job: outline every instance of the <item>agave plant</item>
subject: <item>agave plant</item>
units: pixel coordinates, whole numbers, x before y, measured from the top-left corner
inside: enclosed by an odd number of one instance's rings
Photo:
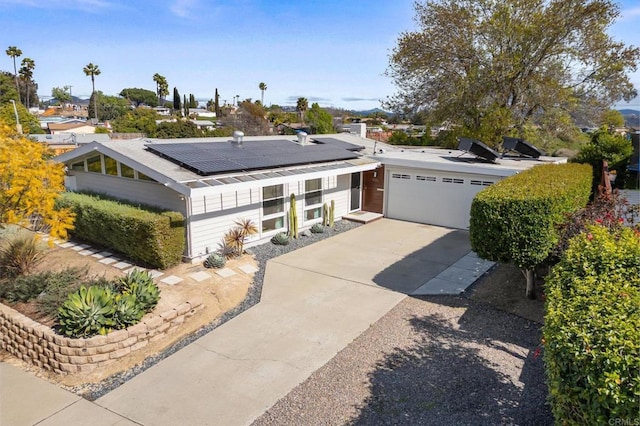
[[[207,268],[220,268],[224,267],[226,262],[226,258],[222,255],[219,253],[213,253],[207,257],[204,262],[204,266]]]
[[[117,289],[121,293],[125,293],[129,291],[132,285],[136,283],[140,285],[148,285],[149,283],[153,284],[153,278],[148,271],[142,270],[136,268],[131,271],[126,275],[118,278],[114,283]]]
[[[271,242],[276,245],[288,245],[290,241],[289,237],[286,233],[282,232],[281,232],[271,237]]]
[[[315,223],[315,224],[311,226],[310,231],[313,233],[323,233],[324,231],[324,226],[320,223]]]
[[[115,328],[122,329],[132,325],[137,324],[144,314],[144,311],[141,310],[136,297],[134,294],[125,294],[121,295],[117,295],[115,299],[115,307],[114,316]]]
[[[141,311],[145,312],[149,312],[155,308],[160,298],[160,292],[156,284],[152,280],[151,282],[139,283],[132,283],[128,290],[123,293],[125,295],[131,295],[135,296],[136,302]]]
[[[113,317],[116,307],[114,300],[114,294],[108,289],[103,287],[95,286],[88,287],[82,286],[77,292],[69,294],[68,298],[58,310],[58,322],[60,329],[65,335],[73,337],[88,337],[98,334],[107,334],[115,324]]]

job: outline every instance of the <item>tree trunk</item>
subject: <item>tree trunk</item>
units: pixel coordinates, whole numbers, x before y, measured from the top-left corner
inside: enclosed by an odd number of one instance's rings
[[[534,269],[526,269],[522,271],[525,275],[526,279],[526,297],[533,300],[536,299],[535,284],[535,276]]]

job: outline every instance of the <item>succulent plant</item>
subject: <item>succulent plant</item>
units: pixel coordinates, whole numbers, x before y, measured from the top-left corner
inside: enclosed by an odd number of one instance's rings
[[[78,291],[70,294],[67,299],[58,310],[58,323],[63,334],[73,337],[88,337],[98,334],[106,334],[115,324],[113,317],[116,308],[114,295],[109,289],[98,286],[92,286],[88,287],[82,286]]]
[[[149,284],[149,283],[153,284],[153,278],[149,272],[135,268],[126,275],[118,278],[114,283],[116,287],[120,293],[124,293],[128,292],[132,285],[136,283],[142,285]]]
[[[324,231],[324,226],[320,223],[315,223],[315,224],[311,226],[310,231],[313,233],[323,233]]]
[[[126,294],[122,295],[117,295],[115,299],[115,311],[113,315],[116,329],[122,329],[138,323],[144,314],[145,312],[141,310],[135,295],[131,294]]]
[[[290,241],[289,237],[286,233],[282,232],[281,232],[271,237],[271,242],[276,245],[288,245]]]
[[[204,266],[207,268],[220,268],[224,267],[226,262],[226,258],[222,255],[219,253],[212,253],[206,258],[204,262]]]
[[[135,296],[137,305],[139,306],[140,310],[146,313],[154,309],[160,298],[160,292],[156,284],[152,280],[151,282],[137,283],[133,283],[127,291],[123,292],[123,295],[131,295]]]

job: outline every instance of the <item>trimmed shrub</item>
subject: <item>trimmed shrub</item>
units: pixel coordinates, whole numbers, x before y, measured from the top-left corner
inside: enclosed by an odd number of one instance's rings
[[[178,212],[161,211],[151,208],[142,208],[92,195],[73,193],[64,193],[57,201],[58,207],[70,208],[76,215],[75,228],[72,233],[77,238],[103,246],[123,254],[132,259],[156,268],[165,269],[179,263],[185,250],[185,240],[184,217]]]
[[[586,205],[589,199],[591,188],[591,166],[579,164],[549,164],[537,166],[499,182],[478,193],[472,202],[470,220],[470,239],[472,248],[480,257],[489,260],[512,264],[526,271],[527,279],[527,297],[535,297],[533,285],[533,269],[544,261],[558,242],[558,225],[564,221],[567,213],[578,210]]]
[[[560,262],[554,268],[546,283],[546,315],[543,330],[545,347],[544,358],[553,414],[558,424],[611,424],[611,419],[633,420],[638,418],[640,403],[640,314],[640,234],[628,228],[617,228],[610,231],[602,226],[590,226],[586,232],[572,239]]]

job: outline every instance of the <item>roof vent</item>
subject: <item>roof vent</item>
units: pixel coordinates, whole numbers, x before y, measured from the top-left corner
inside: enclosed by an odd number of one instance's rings
[[[233,142],[237,144],[238,145],[242,145],[244,134],[242,131],[234,131],[233,136]]]
[[[308,134],[305,132],[301,131],[300,133],[299,131],[297,135],[298,139],[298,143],[301,145],[307,145],[307,140]]]

